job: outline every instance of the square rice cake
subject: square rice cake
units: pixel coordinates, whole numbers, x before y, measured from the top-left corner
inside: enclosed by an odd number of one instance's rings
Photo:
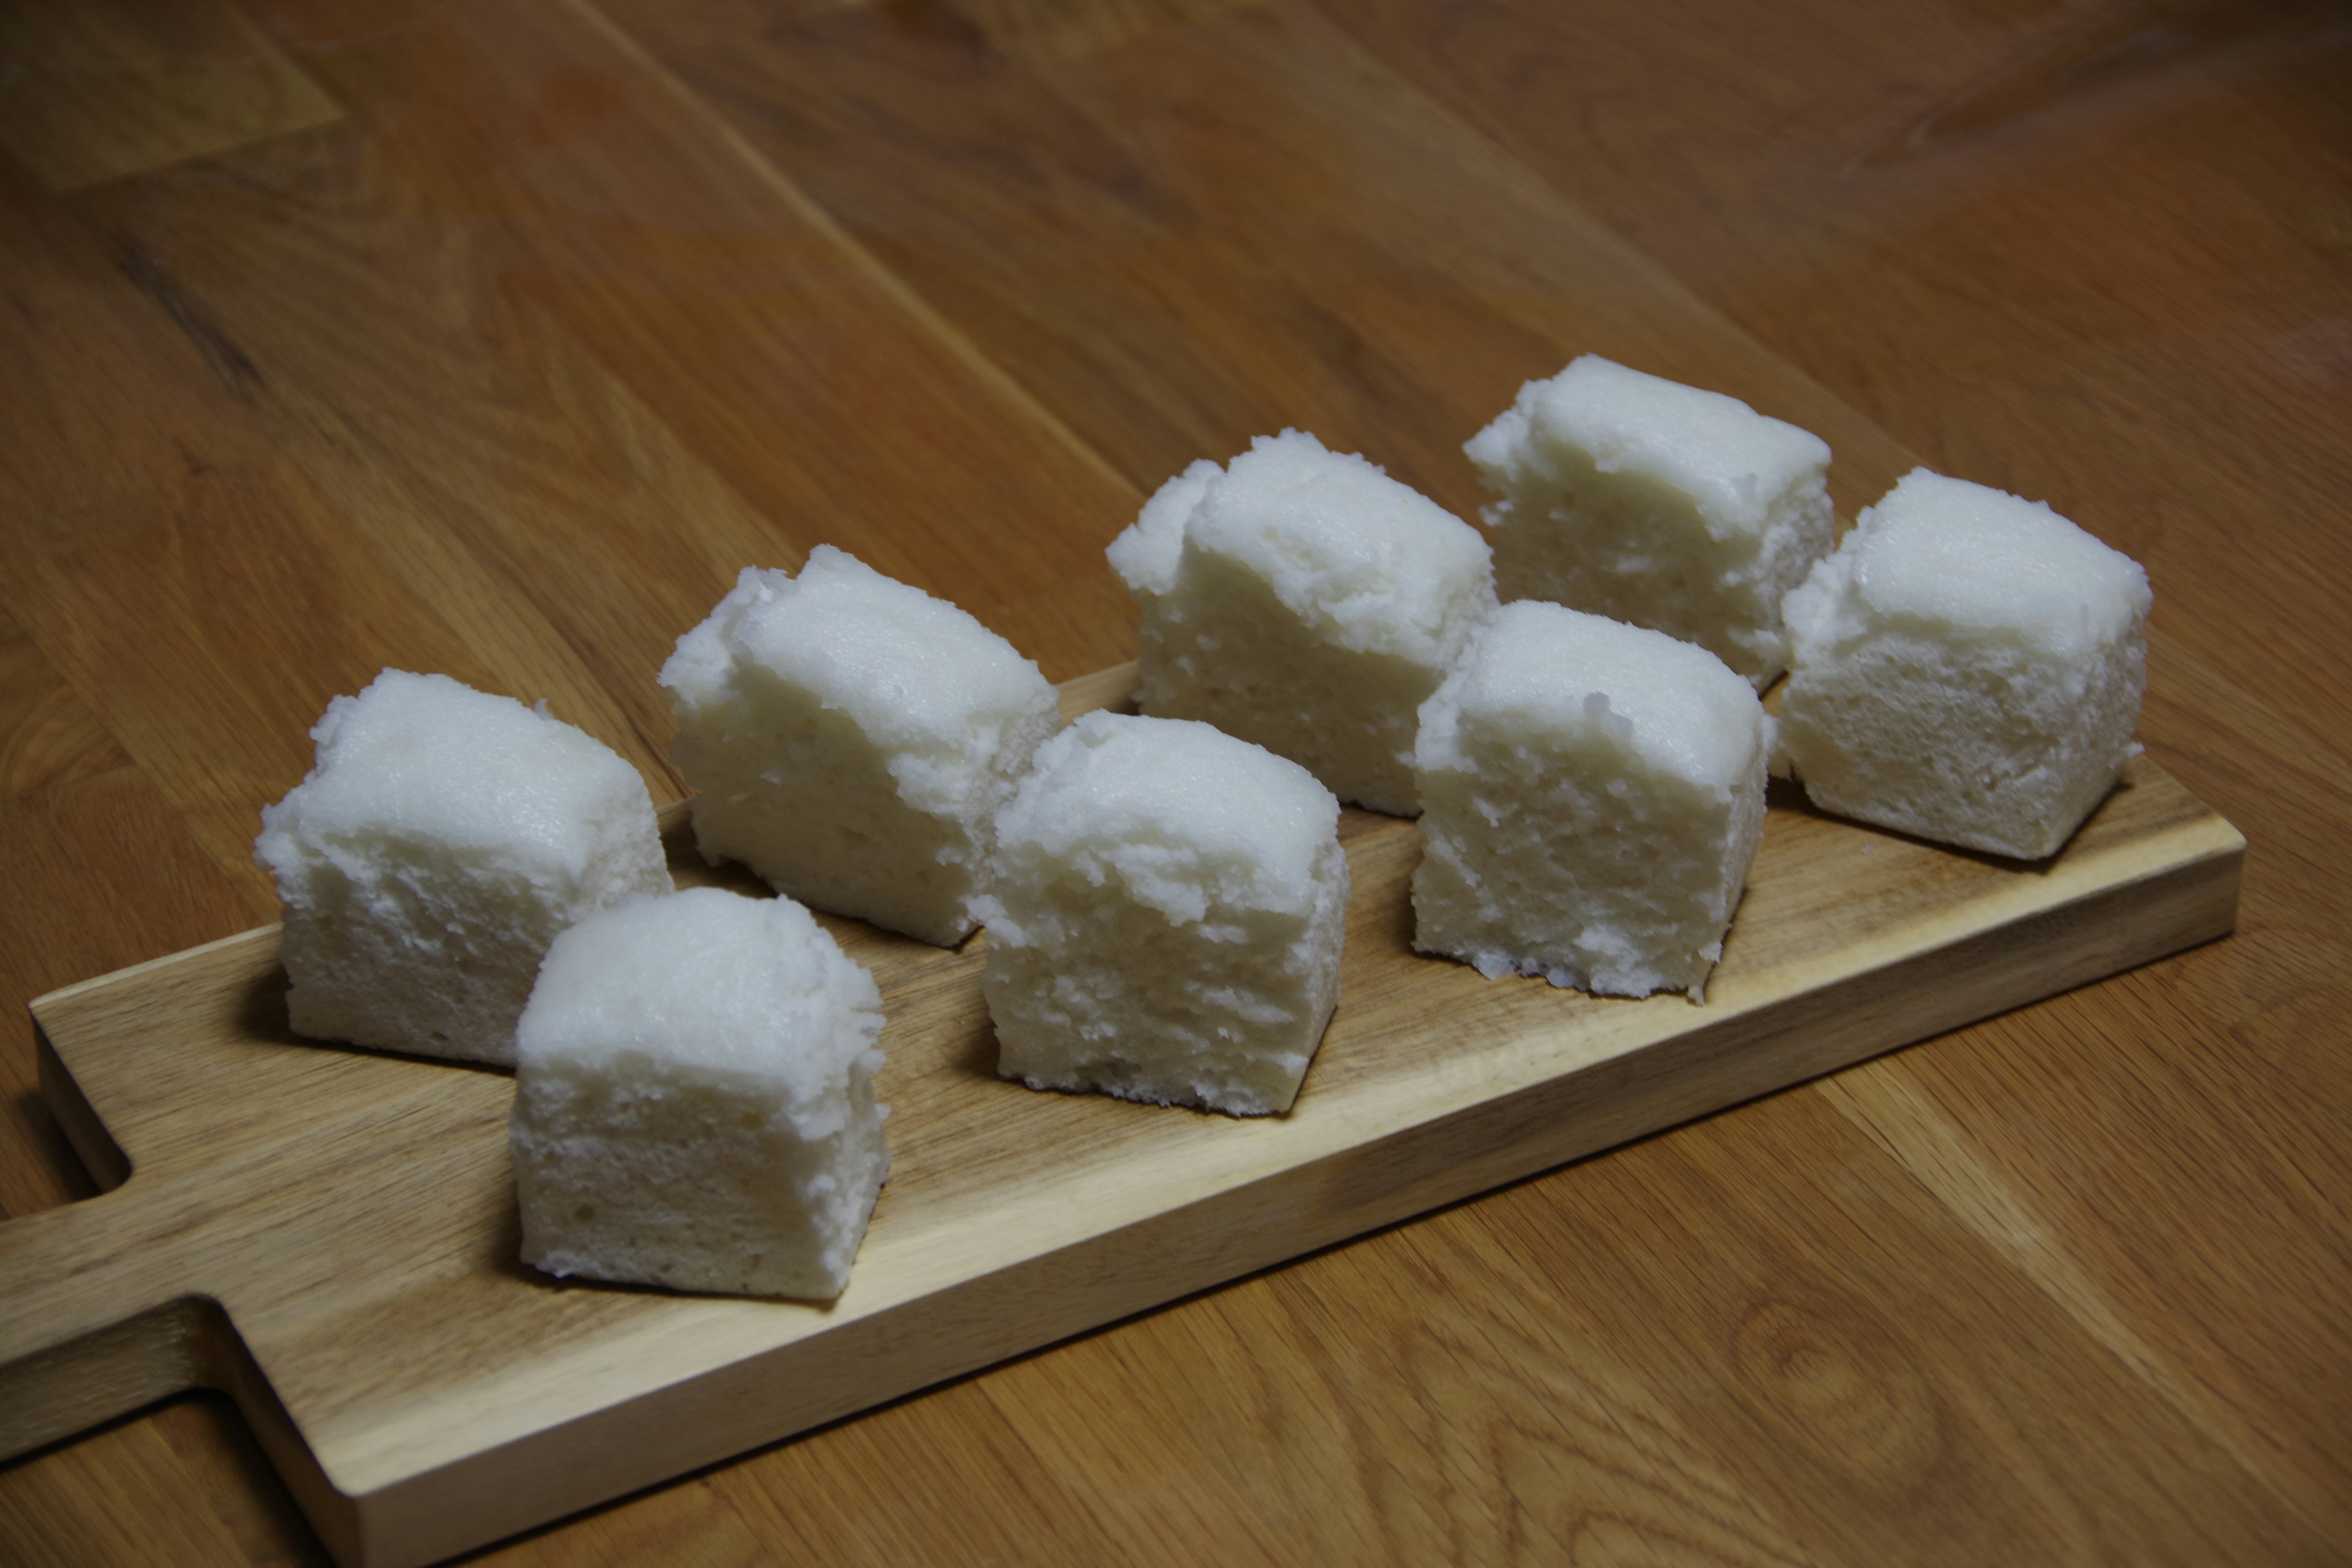
[[[888,1164],[874,1089],[883,1017],[874,980],[794,901],[698,889],[632,902],[579,923],[553,943],[520,1024],[509,1143],[521,1213],[523,1261],[548,1273],[696,1290],[832,1300],[845,1287]]]
[[[1487,545],[1476,531],[1359,456],[1330,453],[1313,436],[1294,430],[1260,439],[1223,470],[1204,459],[1167,483],[1108,552],[1142,612],[1141,711],[1153,716],[1199,720],[1300,763],[1342,799],[1398,816],[1415,812],[1411,756],[1418,710],[1495,603]]]
[[[298,1033],[378,1047],[490,1063],[511,1062],[516,1025],[549,942],[575,921],[643,893],[666,893],[672,888],[648,793],[637,771],[602,742],[543,713],[445,677],[387,669],[358,695],[335,697],[313,731],[317,763],[306,779],[264,813],[255,858],[275,877],[281,902],[289,1024]]]
[[[1201,722],[1089,713],[1039,751],[1036,767],[1000,824],[1002,872],[985,905],[990,949],[982,984],[1000,1045],[1000,1073],[1040,1089],[1095,1090],[1129,1099],[1253,1116],[1289,1110],[1335,1006],[1350,873],[1337,835],[1339,802],[1302,767]]]
[[[2056,853],[2138,750],[2133,740],[2145,689],[2146,622],[2153,599],[2144,569],[2042,504],[1920,468],[1908,473],[1786,601],[1794,658],[1780,716],[1778,742],[1811,800],[1825,810],[1953,845],[2027,860]]]
[[[1412,883],[1416,949],[1466,960],[1490,979],[1516,972],[1606,994],[1638,996],[1670,988],[1700,998],[1739,900],[1765,817],[1767,748],[1763,712],[1753,689],[1706,650],[1659,633],[1536,600],[1503,605],[1465,665],[1425,707],[1418,747],[1424,855]]]
[[[1588,354],[1551,379],[1527,384],[1513,405],[1465,447],[1496,499],[1481,514],[1491,529],[1497,590],[1504,600],[1543,599],[1666,633],[1704,647],[1763,690],[1787,665],[1780,607],[1783,597],[1832,547],[1835,519],[1824,479],[1831,449],[1816,437],[1725,395],[1677,384]]]
[[[683,637],[659,676],[679,725],[671,757],[696,793],[690,808],[698,847],[709,860],[739,859],[782,894],[944,946],[958,944],[977,924],[968,906],[985,879],[992,824],[1040,743],[1061,724],[1055,693],[1034,663],[961,609],[876,572],[838,549],[818,545],[798,575],[749,567],[708,619]]]

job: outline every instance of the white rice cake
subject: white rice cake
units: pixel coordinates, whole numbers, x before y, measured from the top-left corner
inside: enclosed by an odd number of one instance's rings
[[[1416,949],[1467,960],[1490,979],[1517,972],[1601,994],[1637,996],[1670,988],[1701,998],[1761,836],[1766,790],[1765,719],[1754,689],[1709,652],[1668,636],[1537,600],[1503,605],[1469,659],[1424,709],[1418,746],[1424,856],[1412,888]]]
[[[680,726],[671,756],[696,794],[691,810],[698,847],[709,860],[740,859],[781,893],[941,945],[958,944],[977,924],[967,905],[984,878],[992,824],[1040,742],[1060,725],[1055,692],[1034,663],[961,609],[880,574],[841,551],[820,544],[798,575],[749,567],[708,619],[683,637],[659,676]]]
[[[1149,715],[1203,721],[1301,764],[1342,799],[1399,816],[1417,810],[1410,771],[1417,713],[1495,601],[1487,546],[1476,531],[1360,457],[1331,454],[1313,436],[1294,430],[1260,439],[1224,470],[1203,459],[1165,485],[1108,552],[1142,612],[1140,710]]]
[[[313,731],[317,765],[283,800],[264,809],[255,858],[275,877],[281,902],[289,1024],[300,1035],[491,1064],[512,1061],[514,1031],[547,944],[573,921],[640,893],[667,893],[671,887],[646,785],[630,764],[588,734],[507,698],[478,692],[447,677],[386,669],[357,697],[335,697]]]
[[[520,1024],[509,1142],[522,1219],[522,1260],[551,1275],[660,1285],[681,1289],[831,1300],[845,1288],[888,1165],[882,1117],[872,1092],[883,1019],[876,984],[796,902],[702,888],[632,902],[573,926],[553,943]]]
[[[1200,722],[1088,713],[1039,752],[1035,769],[1000,823],[1002,874],[985,905],[989,948],[983,987],[1001,1047],[999,1072],[1039,1089],[1095,1090],[1128,1099],[1250,1115],[1288,1110],[1335,1006],[1350,873],[1337,837],[1339,802],[1301,767]]]
[[[2041,503],[1919,468],[1906,476],[1786,601],[1793,664],[1780,714],[1780,742],[1811,800],[1832,812],[1943,842],[2026,860],[2053,855],[2109,789],[2130,756],[2145,685],[2146,621],[2153,600],[2145,570]]]
[[[1710,650],[1761,691],[1786,666],[1780,601],[1832,547],[1835,519],[1824,479],[1831,449],[1817,437],[1724,395],[1673,383],[1588,354],[1553,378],[1525,384],[1514,405],[1465,447],[1497,500],[1481,513],[1492,531],[1496,584],[1503,600],[1546,599],[1670,634]]]

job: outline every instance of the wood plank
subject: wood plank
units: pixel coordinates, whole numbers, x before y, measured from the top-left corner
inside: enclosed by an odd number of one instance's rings
[[[2333,1539],[2289,1514],[2202,1425],[2145,1395],[2129,1370],[2108,1356],[2074,1354],[2079,1327],[1813,1092],[1810,1092],[1776,1098],[1703,1139],[1674,1135],[1586,1168],[1596,1178],[1569,1202],[1503,1202],[1489,1218],[1493,1245],[1547,1265],[1558,1316],[1646,1373],[1645,1383],[1683,1421],[1706,1420],[1713,1449],[1738,1495],[1768,1500],[1790,1533],[1825,1561],[1973,1563],[1989,1561],[2326,1562]],[[2128,1441],[2096,1411],[2134,1410]],[[1988,1318],[2002,1325],[1997,1336],[1972,1326]]]
[[[194,1480],[155,1423],[136,1423],[113,1428],[85,1444],[56,1450],[28,1465],[0,1471],[0,1515],[10,1519],[27,1555],[119,1563],[213,1560],[240,1554],[238,1541],[209,1510],[183,1510],[166,1521],[147,1518],[147,1502],[152,1496],[191,1489]]]
[[[0,411],[24,437],[25,459],[0,470],[0,496],[22,520],[0,567],[0,602],[56,676],[145,775],[140,782],[182,813],[219,868],[250,900],[243,918],[181,933],[146,956],[232,931],[266,913],[273,896],[249,859],[257,802],[289,788],[310,765],[305,732],[335,690],[354,690],[386,663],[441,669],[482,685],[490,678],[422,595],[407,591],[389,552],[346,527],[333,504],[266,437],[248,401],[258,371],[230,331],[132,239],[99,231],[19,183],[0,181],[0,215],[16,242],[0,250],[0,285],[17,304],[0,330],[35,370],[0,384]],[[68,342],[83,374],[74,375],[47,344]]]
[[[128,761],[93,712],[61,680],[14,619],[0,610],[0,804],[68,785],[127,764]]]
[[[339,118],[333,100],[227,0],[164,5],[154,0],[20,0],[0,11],[0,59],[7,62],[7,111],[0,116],[0,146],[55,191],[68,191],[221,153],[260,140],[315,128]]]
[[[325,223],[281,233],[267,209],[184,190],[190,223],[155,226],[165,236],[204,235],[168,252],[190,286],[281,359],[288,381],[347,412],[353,376],[367,374],[377,439],[402,444],[438,510],[478,518],[491,567],[562,616],[552,584],[593,591],[600,624],[576,631],[645,642],[637,605],[585,574],[604,554],[630,552],[623,583],[656,601],[643,619],[674,639],[748,562],[792,561],[816,542],[834,542],[895,576],[950,595],[985,619],[993,603],[1101,569],[1093,536],[1136,504],[1115,477],[772,167],[745,155],[715,118],[591,8],[499,6],[449,14],[337,50],[320,68],[338,92],[384,115],[321,169],[268,168],[274,184],[309,177],[351,193]],[[453,50],[482,63],[467,114],[422,124],[397,110]],[[362,321],[289,321],[280,302],[323,259],[337,269],[337,291],[371,301]],[[331,6],[286,2],[271,18],[296,38],[341,22]],[[520,123],[538,125],[532,158],[513,165],[497,151]],[[582,224],[614,190],[632,195],[628,222]],[[605,542],[585,561],[570,540],[579,516],[593,516]],[[1033,519],[1026,530],[974,529],[971,519],[1002,514]],[[321,465],[338,457],[288,430],[289,445]],[[582,448],[580,420],[620,426]],[[697,518],[680,554],[678,516]],[[642,685],[643,653],[624,678]]]
[[[11,873],[19,888],[50,887],[47,896],[0,899],[0,975],[25,995],[38,994],[73,979],[161,955],[208,931],[236,928],[268,914],[268,905],[224,877],[166,801],[136,771],[126,766],[0,805],[0,835],[10,847]],[[71,1153],[38,1096],[35,1052],[27,1048],[8,1053],[0,1078],[9,1100],[9,1122],[27,1135],[10,1143],[0,1169],[8,1181],[6,1211],[16,1214],[89,1195],[91,1176]]]
[[[1248,1531],[1267,1562],[1304,1562],[1303,1542],[1358,1563],[1508,1559],[1789,1564],[1820,1561],[1789,1529],[1779,1500],[1738,1486],[1710,1430],[1688,1424],[1624,1358],[1566,1321],[1557,1304],[1583,1295],[1579,1258],[1496,1245],[1488,1233],[1437,1216],[1210,1298],[1195,1310],[1153,1316],[1117,1335],[1003,1374],[1003,1407],[1053,1476],[1096,1480],[1087,1491],[1119,1542],[1175,1542]],[[1094,1435],[1101,1387],[1174,1363],[1192,1373],[1112,1443]],[[1381,1407],[1400,1384],[1418,1394],[1397,1417]],[[1181,1563],[1182,1546],[1163,1544],[1149,1561]]]
[[[941,4],[858,10],[788,4],[719,28],[701,8],[623,3],[613,13],[848,227],[1145,491],[1203,454],[1223,458],[1289,424],[1369,456],[1465,516],[1484,500],[1459,445],[1509,402],[1519,384],[1589,351],[1729,391],[1822,434],[1840,455],[1831,482],[1849,512],[1911,463],[1883,434],[1708,309],[1634,250],[1443,111],[1309,6],[1279,2],[1160,28],[1075,59],[998,52],[983,21]]]
[[[2243,840],[2151,765],[2141,763],[2057,860],[2024,869],[1837,822],[1784,802],[1774,813],[1708,1001],[1606,1002],[1412,954],[1407,887],[1418,841],[1411,824],[1350,811],[1343,829],[1356,881],[1340,1009],[1296,1111],[1255,1123],[1021,1089],[994,1079],[977,979],[983,942],[950,954],[842,921],[828,921],[884,986],[894,1170],[850,1289],[832,1309],[551,1285],[516,1265],[504,1074],[301,1044],[284,1031],[273,927],[50,995],[35,1008],[61,1068],[68,1128],[101,1121],[137,1176],[106,1198],[0,1227],[0,1259],[29,1284],[0,1331],[14,1448],[199,1377],[241,1345],[268,1387],[249,1390],[266,1444],[341,1560],[422,1563],[1171,1298],[2228,930]],[[1071,709],[1122,697],[1131,668],[1066,691]],[[671,810],[673,868],[684,881],[711,879]],[[189,1291],[226,1310],[219,1324],[173,1317]]]

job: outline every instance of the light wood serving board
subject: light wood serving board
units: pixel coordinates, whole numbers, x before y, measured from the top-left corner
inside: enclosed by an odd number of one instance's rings
[[[2144,758],[2058,858],[2024,868],[1818,816],[1780,787],[1709,999],[1601,1000],[1412,954],[1407,884],[1419,850],[1412,825],[1350,810],[1342,824],[1355,878],[1339,1008],[1291,1115],[1251,1121],[1031,1090],[1000,1080],[979,984],[984,937],[950,953],[835,919],[826,922],[882,985],[892,1171],[846,1293],[831,1308],[552,1281],[523,1267],[504,1135],[511,1083],[504,1073],[302,1041],[287,1030],[274,926],[55,992],[35,1002],[46,1096],[108,1194],[0,1226],[0,1458],[23,1452],[194,1384],[228,1390],[340,1562],[389,1567],[431,1561],[1400,1218],[2225,933],[2234,923],[2244,839]],[[664,815],[678,880],[748,886],[700,865],[678,806]],[[1066,712],[1126,701],[1131,665],[1064,688]]]

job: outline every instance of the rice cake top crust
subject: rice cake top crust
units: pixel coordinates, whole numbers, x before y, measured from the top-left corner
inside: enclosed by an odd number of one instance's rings
[[[1725,795],[1747,780],[1765,742],[1762,710],[1751,684],[1706,650],[1661,633],[1542,601],[1522,600],[1503,605],[1489,621],[1475,650],[1444,689],[1423,708],[1417,758],[1422,770],[1475,770],[1458,746],[1462,728],[1525,733],[1531,742],[1554,743],[1561,737],[1585,737],[1629,751],[1650,769]]]
[[[1318,897],[1318,858],[1338,831],[1339,802],[1307,770],[1202,722],[1097,712],[1088,713],[1039,749],[1034,771],[998,823],[1000,851],[1009,859],[1034,859],[1072,866],[1097,886],[1115,878],[1137,900],[1180,923],[1202,920],[1212,903],[1292,913],[1309,911]]]
[[[1817,647],[1834,647],[1875,626],[2012,644],[2069,663],[2137,634],[2153,602],[2145,569],[2042,503],[1921,468],[1913,469],[1876,506],[1864,510],[1848,539],[1786,601],[1785,613],[1792,636]]]
[[[478,691],[446,676],[386,669],[357,696],[335,696],[311,732],[318,756],[310,775],[280,802],[264,807],[256,857],[268,868],[281,872],[298,858],[297,842],[324,847],[393,838],[434,842],[450,851],[523,858],[536,875],[578,880],[620,816],[643,814],[650,829],[651,803],[640,774],[613,750],[574,727],[508,698]]]
[[[770,1082],[791,1106],[828,1104],[853,1066],[879,1067],[873,1048],[883,1023],[877,984],[797,902],[706,888],[636,899],[579,921],[554,939],[516,1032],[517,1062],[521,1070],[555,1066],[595,1071],[622,1068],[634,1056],[677,1072]]]
[[[1175,586],[1187,522],[1210,487],[1224,471],[1216,462],[1201,458],[1162,485],[1146,503],[1135,523],[1122,532],[1106,551],[1115,573],[1139,599],[1167,594]]]
[[[1602,472],[1629,471],[1688,494],[1713,536],[1764,531],[1774,498],[1823,472],[1832,456],[1828,445],[1807,430],[1759,413],[1735,397],[1638,372],[1594,355],[1585,355],[1549,380],[1527,383],[1512,407],[1469,442],[1465,449],[1493,488],[1507,490],[1513,468],[1527,458],[1529,443],[1561,445],[1589,453]]]
[[[1220,474],[1213,463],[1197,462],[1161,489],[1108,552],[1114,568],[1139,599],[1171,591],[1184,549],[1209,551],[1237,562],[1267,584],[1281,604],[1315,634],[1352,651],[1397,655],[1425,666],[1441,665],[1452,651],[1465,605],[1479,605],[1490,574],[1490,551],[1478,531],[1360,456],[1332,453],[1310,434],[1294,429],[1259,438]]]
[[[824,706],[845,711],[872,742],[895,750],[958,757],[992,754],[1005,730],[1034,710],[1039,691],[1051,691],[1037,665],[961,608],[880,574],[834,546],[814,548],[797,578],[781,570],[747,567],[710,616],[683,637],[658,678],[676,700],[698,706],[727,701],[737,681],[775,679],[814,693]]]

